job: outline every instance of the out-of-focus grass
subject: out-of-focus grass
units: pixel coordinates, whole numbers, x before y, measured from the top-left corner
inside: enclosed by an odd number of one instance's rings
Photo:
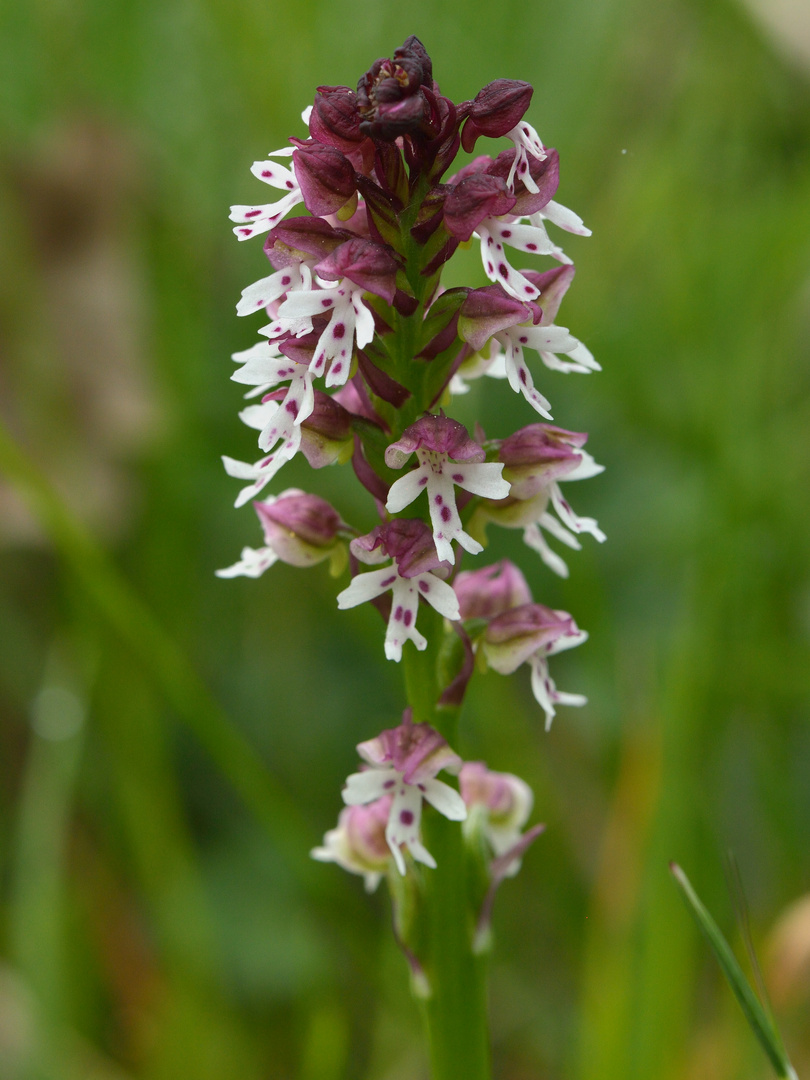
[[[443,89],[458,101],[495,77],[526,78],[536,86],[529,118],[563,157],[560,201],[581,211],[595,236],[567,244],[579,270],[560,317],[603,362],[601,376],[541,379],[561,424],[590,432],[593,452],[609,471],[571,494],[577,509],[598,516],[610,540],[571,559],[572,578],[558,583],[510,535],[491,533],[492,554],[519,557],[540,600],[572,611],[592,640],[557,663],[559,685],[589,693],[587,709],[562,711],[546,737],[524,680],[487,675],[472,686],[460,752],[527,776],[548,829],[497,901],[492,1014],[499,1077],[751,1078],[763,1075],[759,1052],[698,940],[666,871],[676,858],[733,937],[721,850],[735,848],[760,941],[786,905],[809,892],[810,734],[807,721],[810,635],[808,284],[810,280],[810,97],[806,81],[731,2],[472,4],[289,5],[203,0],[10,4],[0,11],[0,212],[5,253],[0,268],[0,409],[9,427],[76,515],[101,539],[107,561],[179,657],[160,678],[137,628],[106,617],[74,562],[60,557],[7,488],[0,491],[0,706],[3,718],[0,811],[0,1076],[15,1078],[417,1077],[424,1069],[417,1015],[389,929],[386,899],[365,897],[358,882],[287,856],[291,833],[312,845],[334,821],[356,742],[395,720],[402,705],[400,672],[384,660],[374,611],[337,612],[327,571],[277,567],[258,582],[213,579],[259,533],[248,509],[235,513],[218,454],[250,455],[253,436],[238,425],[228,354],[253,342],[256,328],[232,317],[240,288],[263,273],[259,249],[231,238],[226,205],[256,198],[248,164],[301,131],[299,115],[318,83],[348,83],[414,31],[426,42]],[[299,810],[293,825],[279,800],[268,833],[187,729],[186,664],[200,675],[200,711],[223,708]],[[799,1075],[810,1066],[807,985],[774,975],[775,1003]],[[282,480],[329,494],[345,515],[372,524],[347,470],[313,473],[296,461]],[[532,420],[515,397],[491,385],[463,406],[495,436]],[[72,694],[84,707],[85,723],[60,739],[31,723],[48,689]],[[452,273],[482,280],[474,251]]]

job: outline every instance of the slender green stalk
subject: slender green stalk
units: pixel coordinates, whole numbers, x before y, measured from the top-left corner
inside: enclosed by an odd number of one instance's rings
[[[487,1012],[486,957],[473,955],[472,947],[473,929],[471,917],[467,860],[462,832],[457,825],[436,814],[426,814],[423,823],[426,842],[437,861],[437,868],[425,875],[425,911],[427,938],[427,975],[432,994],[424,1001],[424,1014],[427,1028],[433,1080],[488,1080],[491,1076]]]

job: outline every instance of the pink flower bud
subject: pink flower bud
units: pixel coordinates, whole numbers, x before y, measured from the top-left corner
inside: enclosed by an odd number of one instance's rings
[[[462,765],[462,760],[449,746],[444,738],[427,723],[414,724],[410,721],[408,711],[406,720],[395,728],[384,730],[379,736],[358,745],[358,753],[368,763],[375,766],[390,766],[401,774],[406,783],[415,785],[435,777],[439,771],[446,770],[452,773],[458,773]]]
[[[540,650],[546,653],[552,651],[559,641],[567,636],[581,638],[573,618],[568,613],[553,610],[541,604],[529,603],[500,614],[490,621],[484,633],[483,646],[487,661],[493,669],[502,674],[510,674]]]
[[[487,834],[497,855],[503,854],[519,839],[520,831],[528,819],[533,805],[533,792],[523,780],[512,774],[491,771],[481,762],[465,762],[459,775],[461,793],[468,810],[479,805],[486,810],[488,821]]]
[[[524,427],[502,442],[497,459],[504,463],[504,476],[511,484],[510,497],[520,500],[529,500],[549,489],[551,483],[563,478],[578,467],[584,457],[575,451],[587,442],[587,434],[573,432],[544,423],[536,423]]]
[[[483,618],[489,619],[513,608],[531,603],[531,593],[522,572],[510,560],[502,560],[496,564],[473,571],[460,572],[452,583],[459,602],[462,619]]]
[[[291,489],[276,499],[265,502],[255,502],[254,506],[263,529],[267,546],[272,549],[281,560],[291,565],[301,567],[310,566],[329,557],[338,542],[338,535],[345,527],[336,511],[322,497]]]
[[[391,810],[392,796],[384,796],[366,805],[347,805],[340,813],[337,827],[325,833],[323,847],[315,848],[311,853],[312,857],[321,862],[334,862],[349,872],[364,876],[367,891],[373,891],[387,868],[391,853],[386,837],[386,828]]]

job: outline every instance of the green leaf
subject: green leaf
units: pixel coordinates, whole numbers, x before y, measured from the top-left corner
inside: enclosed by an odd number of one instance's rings
[[[799,1080],[788,1058],[779,1033],[755,993],[743,972],[731,948],[712,917],[700,900],[682,869],[676,863],[670,863],[670,870],[686,902],[701,930],[705,936],[751,1027],[779,1077],[788,1080]]]

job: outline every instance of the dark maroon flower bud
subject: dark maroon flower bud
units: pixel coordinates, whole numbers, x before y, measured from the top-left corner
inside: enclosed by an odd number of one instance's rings
[[[466,152],[471,152],[477,138],[481,135],[492,138],[504,136],[515,127],[525,114],[531,101],[533,89],[530,84],[515,80],[499,79],[490,83],[479,92],[469,107],[468,116],[462,135],[462,146]]]
[[[501,216],[511,212],[516,203],[516,198],[509,190],[504,179],[499,176],[482,173],[476,173],[467,176],[452,187],[444,202],[444,224],[448,231],[460,241],[468,241],[476,228],[484,218]]]
[[[400,136],[418,131],[432,110],[422,88],[432,89],[432,66],[430,58],[419,40],[412,35],[394,54],[393,59],[378,59],[358,82],[357,95],[358,111],[361,117],[360,130],[362,134],[384,141],[392,141]]]
[[[317,90],[309,125],[311,137],[322,143],[344,151],[351,150],[365,138],[360,129],[357,97],[354,91],[344,86],[319,86]]]
[[[518,174],[513,182],[516,202],[513,212],[515,216],[527,216],[540,210],[555,196],[559,183],[559,154],[554,148],[546,148],[546,157],[542,160],[532,157],[528,159],[529,172],[539,190],[535,193],[528,190]],[[516,150],[510,149],[502,152],[488,170],[490,174],[498,176],[506,180],[514,162]]]
[[[340,245],[316,267],[317,273],[326,280],[339,280],[345,277],[364,289],[392,303],[396,290],[396,277],[398,265],[392,254],[385,248],[371,241],[355,238]]]
[[[484,461],[486,456],[482,447],[470,437],[464,425],[454,419],[441,415],[425,415],[404,430],[399,440],[389,445],[385,453],[386,465],[399,470],[416,450],[423,449],[441,454],[445,454],[454,461],[479,463]]]
[[[500,284],[496,284],[470,291],[461,308],[458,323],[458,334],[475,352],[479,351],[494,334],[502,330],[533,319],[535,305],[526,304],[507,294]]]
[[[370,553],[379,547],[384,554],[396,561],[399,574],[403,577],[410,578],[430,571],[442,566],[449,570],[449,564],[443,563],[438,557],[431,529],[422,520],[398,518],[376,527],[370,533],[351,542],[351,548],[356,553],[357,549]]]
[[[310,256],[324,258],[354,235],[347,230],[334,228],[321,217],[296,216],[285,220],[270,231],[264,245],[265,253],[275,269],[280,269],[294,262],[300,262]]]
[[[350,161],[337,149],[316,143],[298,145],[293,158],[295,175],[300,187],[306,208],[315,216],[337,213],[356,193],[355,170]]]

